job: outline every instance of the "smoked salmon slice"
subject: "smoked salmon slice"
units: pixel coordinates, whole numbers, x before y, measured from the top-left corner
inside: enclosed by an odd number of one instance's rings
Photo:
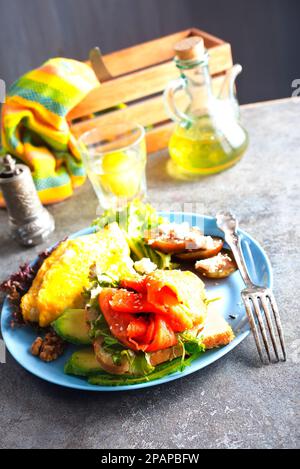
[[[123,288],[104,288],[99,295],[99,305],[113,335],[123,344],[134,350],[141,350],[147,352],[161,350],[177,344],[176,332],[188,330],[203,323],[206,315],[205,295],[203,282],[192,272],[175,270],[171,271],[158,270],[140,279],[125,280],[120,283]],[[125,286],[131,290],[124,288]]]
[[[140,277],[142,278],[123,279],[120,283],[121,288],[123,288],[133,290],[141,293],[146,292],[146,277]]]
[[[110,301],[110,304],[113,310],[122,313],[137,313],[135,314],[144,313],[148,313],[155,312],[153,306],[147,300],[147,296],[144,294],[123,289],[116,289],[114,294]]]
[[[162,317],[155,314],[151,314],[146,318],[134,318],[127,328],[127,334],[131,343],[136,347],[136,350],[141,350],[145,352],[152,352],[171,347],[177,344],[177,339],[175,333]]]
[[[113,310],[110,304],[114,294],[118,290],[111,288],[104,288],[100,293],[98,299],[99,305],[102,313],[108,325],[112,335],[125,345],[130,348],[132,348],[127,335],[127,328],[134,315],[127,313],[122,313]]]
[[[169,270],[158,270],[146,276],[147,301],[152,305],[155,310],[160,312],[171,326],[175,332],[183,331],[191,328],[204,322],[206,315],[205,293],[204,284],[198,276],[189,271]]]
[[[128,347],[136,351],[140,350],[147,352],[160,350],[171,347],[177,343],[177,339],[175,333],[162,317],[152,313],[145,315],[145,317],[123,311],[117,311],[113,309],[112,305],[119,302],[114,300],[114,296],[117,295],[119,300],[119,290],[111,288],[104,288],[99,295],[99,305],[112,334],[122,343]]]

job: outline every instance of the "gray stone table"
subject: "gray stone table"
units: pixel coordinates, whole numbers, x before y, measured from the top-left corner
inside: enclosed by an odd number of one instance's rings
[[[148,171],[149,198],[153,204],[180,208],[182,203],[199,203],[203,212],[214,215],[218,209],[233,208],[240,219],[241,226],[254,236],[265,248],[273,265],[275,281],[274,287],[283,319],[287,341],[289,358],[287,363],[263,367],[259,365],[252,337],[248,337],[239,347],[211,366],[185,378],[163,385],[143,390],[117,393],[90,393],[64,389],[47,383],[27,373],[7,354],[6,364],[0,364],[0,446],[23,448],[190,448],[294,448],[299,447],[299,373],[300,351],[299,322],[299,234],[300,230],[299,209],[300,114],[299,102],[284,100],[245,106],[242,111],[243,121],[250,134],[250,146],[244,159],[237,165],[226,172],[191,183],[171,181],[164,168],[168,157],[164,154],[149,156]],[[48,244],[58,240],[68,234],[88,225],[95,216],[97,203],[90,186],[87,182],[71,199],[50,208],[56,220],[56,230]],[[20,263],[33,258],[43,247],[22,250],[10,238],[5,210],[0,210],[0,281],[16,269]]]

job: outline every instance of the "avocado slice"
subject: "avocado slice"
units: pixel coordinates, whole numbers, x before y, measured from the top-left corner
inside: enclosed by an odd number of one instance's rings
[[[91,344],[91,340],[89,336],[89,328],[86,319],[86,314],[84,309],[67,309],[59,318],[52,323],[52,326],[57,334],[63,339],[76,345],[87,345]]]
[[[101,367],[99,363],[96,358],[93,348],[87,347],[89,348],[82,349],[78,351],[74,352],[69,360],[65,365],[64,370],[66,374],[72,374],[78,376],[89,376],[102,371]]]

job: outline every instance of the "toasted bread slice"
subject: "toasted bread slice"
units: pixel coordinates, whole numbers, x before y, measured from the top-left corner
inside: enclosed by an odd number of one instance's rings
[[[210,349],[229,344],[234,338],[234,334],[232,328],[226,321],[217,309],[215,304],[210,304],[208,308],[208,312],[204,327],[201,333],[204,339],[203,342],[206,347],[206,349]]]
[[[206,349],[211,349],[229,344],[234,338],[233,330],[220,313],[213,302],[209,305],[206,319],[201,334]],[[150,361],[153,366],[155,366],[159,364],[173,359],[181,355],[183,351],[179,345],[156,352],[151,353]]]

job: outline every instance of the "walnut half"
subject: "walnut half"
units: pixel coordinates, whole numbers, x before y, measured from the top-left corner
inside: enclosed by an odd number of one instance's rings
[[[37,356],[43,361],[48,362],[55,360],[62,355],[65,349],[66,344],[54,331],[50,331],[45,335],[44,339],[40,337],[36,338],[31,347],[31,351],[32,355]]]

